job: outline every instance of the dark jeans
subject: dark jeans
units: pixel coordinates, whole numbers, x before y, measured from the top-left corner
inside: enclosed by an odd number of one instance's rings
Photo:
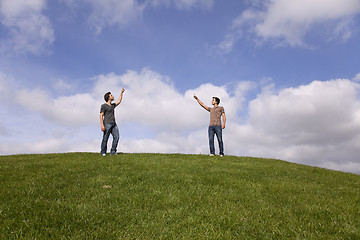
[[[208,132],[209,138],[209,139],[210,154],[215,154],[214,139],[214,135],[216,134],[219,145],[219,147],[220,155],[224,155],[224,150],[222,136],[222,127],[220,126],[209,126]]]
[[[110,134],[113,136],[112,148],[111,149],[110,154],[115,154],[117,150],[117,146],[119,141],[119,130],[116,124],[117,123],[106,123],[105,126],[105,130],[103,133],[103,137],[101,145],[101,152],[102,154],[106,154],[107,148],[107,144]]]

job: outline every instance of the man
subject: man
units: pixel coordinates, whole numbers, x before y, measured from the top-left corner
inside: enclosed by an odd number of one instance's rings
[[[107,147],[107,143],[110,135],[110,133],[113,137],[112,147],[110,153],[112,155],[117,155],[117,147],[119,139],[119,130],[116,123],[115,118],[114,109],[120,104],[122,100],[123,94],[125,90],[123,87],[119,98],[116,103],[112,103],[113,99],[114,101],[114,96],[109,92],[104,95],[104,99],[106,103],[102,104],[101,106],[100,113],[100,117],[101,129],[103,132],[103,137],[101,145],[101,152],[102,156],[106,156]]]
[[[220,101],[221,100],[217,97],[213,97],[212,99],[212,103],[213,107],[211,108],[205,105],[200,101],[196,95],[194,95],[194,97],[200,105],[201,106],[206,110],[210,112],[210,122],[208,130],[209,142],[210,152],[210,156],[214,156],[215,154],[214,139],[214,135],[216,134],[219,146],[220,156],[224,156],[224,150],[222,136],[222,131],[225,127],[226,118],[224,108],[220,106],[219,107]],[[223,120],[222,124],[221,122],[221,116]]]

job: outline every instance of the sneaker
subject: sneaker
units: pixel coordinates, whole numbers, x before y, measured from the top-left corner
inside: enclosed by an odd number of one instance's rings
[[[102,156],[106,156],[105,152],[104,154],[103,152]]]
[[[211,157],[216,156],[213,154],[208,155]]]
[[[220,157],[224,157],[224,155],[220,155]]]
[[[112,153],[114,154],[110,154],[113,155],[119,155],[116,153]]]

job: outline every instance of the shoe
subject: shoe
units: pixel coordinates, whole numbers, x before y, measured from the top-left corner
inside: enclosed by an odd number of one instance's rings
[[[208,155],[211,157],[216,156],[213,154]]]
[[[220,155],[220,157],[224,157],[224,155]]]
[[[103,152],[102,156],[106,156],[105,152],[104,154]]]
[[[119,155],[116,153],[112,154],[109,155]]]

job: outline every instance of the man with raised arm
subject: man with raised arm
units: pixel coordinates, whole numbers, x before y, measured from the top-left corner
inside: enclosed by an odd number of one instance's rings
[[[110,93],[112,92],[107,92],[104,96],[105,103],[101,105],[100,113],[100,117],[101,129],[103,132],[103,136],[101,146],[101,152],[102,156],[106,156],[107,148],[107,144],[110,134],[114,137],[113,138],[112,147],[110,153],[112,155],[117,155],[117,147],[119,140],[119,130],[115,120],[115,116],[114,109],[120,104],[122,100],[123,94],[125,90],[123,87],[119,98],[115,103],[111,103],[114,99],[114,96]]]
[[[219,106],[221,100],[217,97],[213,97],[212,99],[212,103],[213,107],[209,107],[205,105],[200,101],[196,95],[194,95],[194,97],[200,105],[201,106],[206,110],[210,112],[210,121],[208,131],[209,142],[210,152],[210,156],[214,156],[215,154],[214,139],[214,135],[216,134],[219,146],[220,156],[224,156],[224,149],[222,137],[222,131],[225,127],[226,118],[224,108],[221,106]],[[221,123],[221,116],[223,121]]]

